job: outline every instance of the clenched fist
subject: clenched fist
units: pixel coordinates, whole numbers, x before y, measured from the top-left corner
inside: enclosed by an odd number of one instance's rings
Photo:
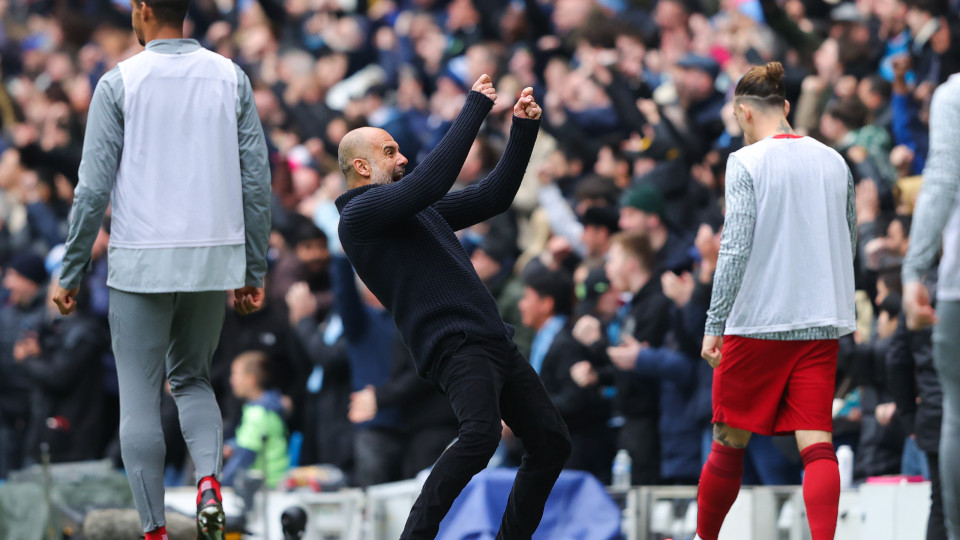
[[[477,80],[471,89],[480,93],[495,102],[497,99],[497,95],[491,79],[489,75],[483,73]]]
[[[533,87],[528,87],[523,89],[519,98],[514,107],[514,115],[519,118],[533,119],[534,120],[539,119],[542,113],[542,110],[533,97]]]

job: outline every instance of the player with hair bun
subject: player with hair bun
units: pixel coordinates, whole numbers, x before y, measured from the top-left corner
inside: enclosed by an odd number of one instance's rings
[[[714,367],[713,396],[714,442],[699,483],[697,535],[703,540],[716,540],[724,519],[739,492],[744,451],[752,433],[767,435],[795,434],[805,468],[803,492],[813,540],[833,540],[836,528],[840,485],[837,459],[832,444],[832,407],[839,337],[855,330],[853,257],[856,250],[856,216],[853,177],[840,154],[811,138],[795,135],[787,120],[790,108],[785,96],[782,64],[774,62],[749,70],[736,85],[733,110],[748,145],[729,156],[726,177],[726,219],[701,355]]]

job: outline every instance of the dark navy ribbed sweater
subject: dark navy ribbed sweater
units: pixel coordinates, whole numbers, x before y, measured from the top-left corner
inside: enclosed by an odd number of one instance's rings
[[[514,118],[507,148],[496,167],[486,178],[460,191],[449,193],[492,102],[480,93],[470,92],[461,113],[436,148],[408,175],[399,181],[388,185],[366,185],[348,191],[335,201],[341,215],[339,234],[344,251],[363,281],[392,314],[406,346],[411,352],[421,376],[429,377],[434,346],[445,336],[462,331],[492,338],[503,336],[511,337],[512,329],[502,321],[495,300],[480,280],[454,232],[486,220],[508,209],[519,187],[539,129],[539,121]]]

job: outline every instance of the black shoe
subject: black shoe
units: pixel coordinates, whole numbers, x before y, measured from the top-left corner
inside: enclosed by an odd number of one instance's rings
[[[210,488],[200,493],[197,512],[197,530],[198,540],[224,540],[225,516],[221,501],[215,489]]]

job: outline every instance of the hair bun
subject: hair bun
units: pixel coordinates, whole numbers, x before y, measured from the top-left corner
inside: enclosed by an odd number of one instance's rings
[[[765,78],[771,83],[776,86],[780,85],[784,75],[784,69],[782,63],[775,61],[767,63],[765,67]]]

